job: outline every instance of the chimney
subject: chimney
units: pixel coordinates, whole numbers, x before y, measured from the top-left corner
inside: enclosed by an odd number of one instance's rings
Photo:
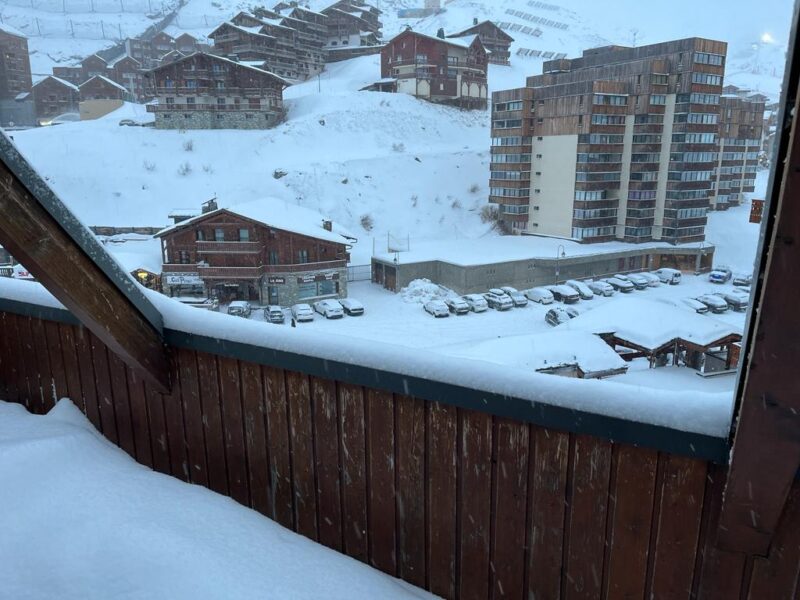
[[[326,231],[332,232],[332,221],[330,220],[324,220],[323,219],[322,224],[323,229],[328,230]]]
[[[201,205],[202,215],[219,209],[216,201],[216,197],[215,197],[205,202]]]
[[[473,19],[473,25],[478,25],[478,19],[479,18],[475,17]]]
[[[437,32],[437,37],[441,39],[445,39],[445,32],[443,28],[439,28]]]

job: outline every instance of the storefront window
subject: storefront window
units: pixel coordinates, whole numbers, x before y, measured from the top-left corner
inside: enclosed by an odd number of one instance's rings
[[[307,283],[302,283],[298,285],[298,298],[303,299],[307,298],[311,298],[317,296],[317,282],[309,282]]]

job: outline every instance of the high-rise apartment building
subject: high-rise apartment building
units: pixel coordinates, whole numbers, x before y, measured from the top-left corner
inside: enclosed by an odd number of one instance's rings
[[[513,231],[567,237],[589,242],[616,240],[635,242],[657,240],[678,243],[703,240],[719,147],[720,100],[727,44],[697,37],[638,47],[609,46],[585,51],[580,58],[545,61],[542,75],[529,77],[524,88],[493,93],[490,201],[499,204],[501,220]]]

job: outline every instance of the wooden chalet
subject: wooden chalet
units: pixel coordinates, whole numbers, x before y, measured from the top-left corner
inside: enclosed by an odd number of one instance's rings
[[[77,85],[53,76],[48,76],[33,85],[33,94],[37,118],[40,124],[48,121],[54,117],[67,113],[77,113],[79,109],[80,91]]]
[[[102,75],[96,75],[83,83],[79,87],[81,101],[92,100],[132,100],[132,96],[126,88],[120,84]]]
[[[600,388],[604,383],[539,376],[533,392],[510,384],[500,392],[483,381],[493,373],[475,362],[453,378],[416,356],[399,356],[321,337],[319,347],[286,338],[277,344],[269,325],[255,323],[244,340],[183,312],[194,310],[144,293],[67,209],[6,136],[0,133],[0,241],[63,306],[35,295],[10,298],[0,278],[0,398],[46,414],[60,397],[71,397],[102,435],[147,467],[228,496],[308,538],[443,597],[464,599],[617,598],[764,600],[797,598],[800,564],[800,398],[794,365],[800,364],[800,322],[795,311],[800,294],[800,244],[800,204],[800,115],[795,109],[800,83],[800,54],[792,38],[776,143],[776,159],[764,214],[763,251],[757,258],[753,311],[746,330],[731,426],[699,434],[694,424],[647,423],[635,409],[627,417],[563,405],[555,382]]]
[[[145,74],[147,90],[157,99],[157,104],[148,105],[148,112],[155,112],[155,127],[165,129],[262,129],[272,127],[282,120],[283,112],[282,92],[289,82],[273,73],[217,55],[200,52],[173,61],[155,68]]]
[[[459,32],[445,36],[448,38],[462,38],[467,36],[478,35],[482,43],[488,52],[488,61],[493,64],[506,65],[510,65],[510,46],[514,39],[493,22],[488,20],[478,23],[476,18],[472,26]]]
[[[391,78],[396,80],[395,90],[399,93],[407,93],[426,100],[468,108],[483,108],[487,106],[488,86],[487,79],[488,55],[478,36],[448,39],[431,36],[407,29],[388,42],[381,51],[381,79]]]
[[[346,297],[348,248],[353,239],[334,232],[332,223],[313,211],[272,199],[264,199],[226,208],[218,208],[215,200],[205,204],[201,215],[183,220],[155,235],[162,240],[163,266],[162,284],[165,293],[172,296],[197,295],[216,297],[221,301],[248,300],[266,304],[289,306],[298,302],[309,302],[328,297]]]

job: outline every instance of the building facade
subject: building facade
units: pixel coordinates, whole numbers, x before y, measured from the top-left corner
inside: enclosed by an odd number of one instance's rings
[[[381,78],[395,80],[395,91],[408,94],[431,101],[467,108],[485,108],[488,100],[488,87],[487,80],[488,58],[486,50],[477,35],[462,38],[446,39],[426,35],[407,29],[388,42],[381,52]]]
[[[191,294],[217,298],[222,302],[245,300],[266,304],[289,306],[298,302],[311,302],[325,298],[347,297],[347,281],[348,239],[333,232],[330,221],[294,223],[301,226],[300,231],[283,228],[269,223],[269,217],[259,212],[256,219],[252,208],[216,209],[213,203],[204,214],[177,224],[157,234],[161,240],[163,257],[162,288],[165,294],[172,296]]]
[[[456,33],[446,36],[449,38],[460,38],[473,35],[478,35],[482,43],[488,52],[488,61],[493,64],[506,65],[510,65],[510,46],[514,39],[508,34],[491,21],[484,21],[479,24],[475,18],[473,26]]]
[[[718,158],[721,90],[727,46],[724,42],[693,38],[633,48],[610,46],[585,51],[580,58],[545,61],[542,74],[528,78],[524,89],[493,94],[491,202],[499,204],[502,220],[510,210],[517,215],[528,205],[527,223],[519,215],[505,221],[509,227],[519,232],[558,236],[589,242],[616,240],[643,242],[654,240],[679,243],[704,240],[706,220]],[[498,178],[510,170],[512,178],[530,173],[529,185]],[[530,136],[531,147],[511,145]],[[505,164],[520,164],[516,167],[499,167]]]
[[[34,125],[34,106],[31,94],[32,88],[32,81],[27,39],[22,33],[8,26],[0,24],[0,125]]]
[[[742,97],[738,95],[722,95],[720,102],[720,128],[718,154],[718,160],[715,170],[711,207],[717,210],[724,210],[731,206],[741,205],[744,199],[743,194],[755,192],[755,179],[761,150],[764,122],[765,102],[759,98]]]
[[[67,113],[79,113],[80,92],[78,86],[53,76],[48,76],[33,85],[33,93],[36,115],[40,122],[46,122],[54,117]]]
[[[288,82],[270,72],[209,53],[196,53],[148,71],[146,80],[152,94],[159,100],[157,104],[148,105],[148,112],[155,112],[155,127],[165,129],[261,129],[273,127],[283,118],[283,104],[282,93]]]

